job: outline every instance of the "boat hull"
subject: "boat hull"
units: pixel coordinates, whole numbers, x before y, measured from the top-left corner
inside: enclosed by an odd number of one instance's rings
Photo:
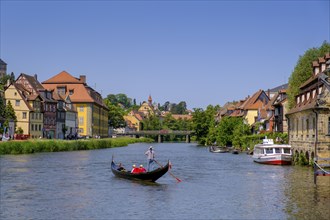
[[[254,155],[253,158],[254,162],[262,164],[277,165],[291,165],[292,161],[292,159],[291,155],[280,155],[262,156]]]
[[[154,182],[168,172],[170,165],[169,166],[170,162],[168,160],[168,162],[165,166],[161,167],[150,172],[138,173],[132,173],[129,171],[120,171],[118,170],[118,166],[112,160],[111,167],[112,173],[116,176],[122,178],[133,180],[138,180],[143,181]]]
[[[221,148],[214,146],[209,146],[209,151],[213,153],[225,153],[229,151],[225,148]]]

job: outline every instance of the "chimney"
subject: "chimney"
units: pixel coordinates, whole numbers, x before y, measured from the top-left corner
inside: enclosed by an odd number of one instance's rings
[[[267,94],[270,99],[270,89],[268,89]]]
[[[80,80],[82,83],[86,83],[86,76],[84,75],[80,75]]]
[[[37,82],[37,74],[34,74],[34,77]]]

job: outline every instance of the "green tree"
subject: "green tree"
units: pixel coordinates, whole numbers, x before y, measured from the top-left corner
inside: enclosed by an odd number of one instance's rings
[[[131,106],[132,108],[132,99],[126,96],[128,95],[120,93],[118,94],[109,94],[107,97],[107,98],[112,104],[118,106],[116,105],[121,104],[126,109],[130,108]]]
[[[313,48],[309,49],[305,52],[303,56],[300,56],[294,69],[289,79],[288,86],[288,98],[289,108],[293,107],[295,103],[295,97],[299,92],[299,88],[305,81],[311,77],[313,73],[312,62],[316,60],[320,57],[323,57],[325,54],[330,52],[330,45],[328,42],[324,41],[320,48]]]
[[[203,109],[199,108],[195,108],[193,114],[192,113],[193,119],[192,118],[193,124],[193,130],[195,131],[196,139],[197,140],[199,144],[205,145],[206,144],[211,144],[207,142],[209,141],[213,141],[210,136],[209,138],[208,136],[210,131],[210,128],[215,126],[215,116],[217,112],[220,108],[220,106],[214,106],[210,105],[206,108],[205,112]],[[213,132],[210,133],[213,134]]]
[[[217,131],[217,142],[219,145],[226,146],[231,146],[233,145],[233,141],[236,137],[236,143],[240,145],[239,139],[238,139],[240,135],[242,135],[246,134],[249,129],[248,128],[246,124],[245,126],[243,119],[238,117],[223,117],[219,123]]]
[[[157,116],[153,115],[150,115],[150,116],[142,121],[143,130],[161,130],[162,128],[162,124],[160,120]]]
[[[108,112],[108,116],[109,126],[113,127],[114,128],[124,127],[125,125],[125,121],[123,115],[124,117],[125,112],[121,107],[115,104],[113,104],[106,98],[105,100],[104,98],[104,103],[105,103],[109,110]]]
[[[182,101],[178,104],[173,104],[171,109],[171,113],[174,114],[186,114],[187,110],[187,106],[185,101]]]
[[[14,110],[10,101],[9,100],[5,108],[5,114],[4,112],[5,119],[4,126],[7,127],[8,127],[10,121],[13,120],[15,122],[15,126],[16,126],[17,118]]]
[[[232,144],[237,148],[239,148],[243,150],[243,146],[245,145],[244,141],[244,137],[251,134],[251,130],[250,126],[246,123],[245,123],[243,118],[241,118],[241,119],[234,128],[233,135],[233,139]]]

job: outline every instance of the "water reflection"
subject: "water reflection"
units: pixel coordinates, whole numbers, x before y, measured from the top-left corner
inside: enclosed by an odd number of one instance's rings
[[[295,167],[295,171],[285,177],[287,180],[287,186],[285,189],[285,194],[288,199],[286,207],[286,211],[290,217],[298,219],[330,219],[330,178],[326,177],[317,177],[317,185],[314,185],[313,178],[313,174],[311,168],[301,167]]]

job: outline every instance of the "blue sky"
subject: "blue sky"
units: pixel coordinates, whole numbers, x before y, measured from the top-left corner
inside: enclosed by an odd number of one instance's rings
[[[286,83],[299,58],[307,49],[320,46],[325,40],[329,41],[330,12],[329,0],[319,1],[215,1],[165,1],[76,1],[20,1],[0,0],[0,57],[8,64],[7,73],[14,72],[16,77],[21,73],[32,75],[37,74],[40,82],[44,81],[64,70],[76,77],[87,75],[87,83],[103,95],[123,93],[139,102],[146,101],[150,93],[155,102],[163,104],[167,101],[175,103],[186,101],[189,108],[204,108],[208,105],[223,105],[228,101],[243,99],[261,89],[273,88]]]

